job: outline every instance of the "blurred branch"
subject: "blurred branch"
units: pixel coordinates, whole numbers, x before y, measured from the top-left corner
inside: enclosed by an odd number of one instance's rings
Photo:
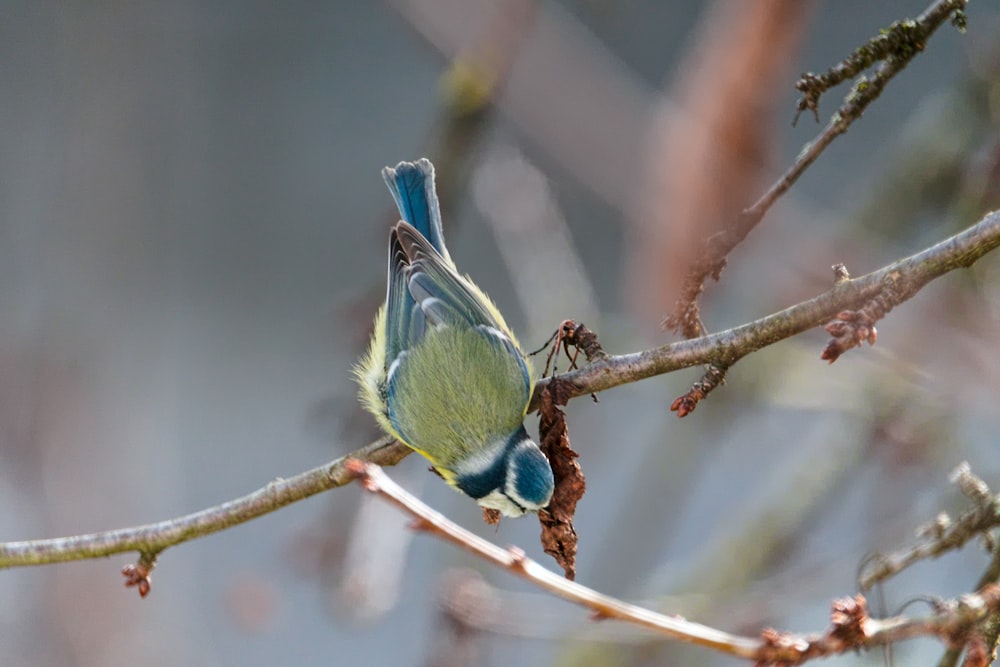
[[[945,641],[971,641],[973,626],[1000,611],[1000,586],[990,584],[978,593],[965,595],[958,599],[940,603],[935,614],[921,618],[896,617],[876,620],[868,616],[866,600],[861,595],[834,601],[832,613],[832,627],[823,634],[806,635],[782,633],[772,629],[765,630],[759,638],[735,635],[675,616],[664,615],[602,594],[551,572],[529,558],[518,547],[501,548],[459,526],[426,505],[397,485],[376,465],[353,459],[345,464],[348,473],[356,476],[368,491],[379,495],[414,517],[414,528],[437,536],[558,596],[592,610],[596,619],[615,619],[629,622],[677,640],[713,649],[726,654],[753,660],[757,666],[800,664],[809,659],[839,654],[919,636],[936,636]]]
[[[798,110],[810,109],[818,114],[818,99],[823,92],[880,61],[870,80],[862,76],[857,80],[841,106],[833,115],[824,129],[812,142],[806,144],[793,165],[741,216],[731,247],[735,247],[760,220],[778,198],[786,192],[829,144],[848,129],[852,122],[860,118],[869,104],[878,98],[890,80],[907,66],[912,59],[923,50],[926,41],[945,21],[954,16],[956,24],[961,28],[965,20],[960,18],[968,0],[935,0],[917,19],[896,22],[821,77],[806,72],[795,87],[804,93]]]
[[[1000,548],[992,531],[1000,525],[1000,495],[993,495],[986,483],[972,472],[968,463],[963,461],[951,474],[951,480],[975,506],[954,521],[944,513],[939,514],[930,524],[920,529],[921,543],[890,554],[876,554],[869,559],[859,578],[859,588],[864,591],[922,560],[936,558],[948,551],[960,548],[974,537],[981,537],[992,553],[990,562],[976,584],[977,591],[996,586],[1000,576]],[[963,642],[954,642],[939,660],[938,667],[955,667],[962,655],[966,654],[965,665],[984,665],[993,663],[1000,634],[1000,614],[993,613],[969,629]],[[934,601],[935,607],[940,608],[941,603]]]
[[[993,495],[984,481],[972,473],[967,462],[963,462],[952,472],[951,479],[973,503],[974,507],[954,521],[944,513],[939,514],[932,523],[920,530],[923,541],[898,552],[876,555],[869,560],[869,565],[859,578],[859,588],[864,591],[919,561],[938,557],[945,552],[959,548],[975,537],[987,535],[989,531],[1000,526],[1000,495]],[[1000,574],[1000,558],[995,556],[991,564],[979,581],[979,588],[995,582]]]
[[[745,0],[741,2],[706,2],[689,47],[685,47],[668,92],[657,101],[649,126],[647,155],[627,266],[629,276],[628,297],[644,323],[659,322],[677,306],[678,289],[687,287],[684,280],[705,239],[724,230],[761,191],[764,165],[773,163],[778,115],[782,113],[782,94],[793,71],[811,16],[820,3],[809,0]],[[706,334],[695,304],[693,312],[676,328],[686,339]]]
[[[817,2],[798,0],[746,0],[742,2],[715,2],[703,13],[693,48],[687,49],[669,96],[677,101],[663,99],[651,127],[654,141],[640,202],[642,212],[635,228],[629,262],[629,294],[644,321],[659,320],[677,307],[677,286],[682,288],[681,303],[688,294],[687,274],[705,239],[725,230],[759,191],[762,169],[777,142],[773,135],[781,97],[775,93],[784,88]],[[727,367],[709,364],[700,380],[670,405],[679,418],[687,416],[718,387],[724,385]],[[682,320],[672,319],[666,324],[687,338],[697,338],[707,333],[696,302],[697,294],[692,294]]]
[[[478,156],[479,148],[495,118],[495,102],[503,92],[524,40],[530,34],[538,13],[538,0],[510,0],[491,7],[473,39],[454,56],[440,80],[441,103],[438,120],[429,140],[428,154],[437,166],[437,185],[439,196],[446,207],[466,190],[466,180],[472,171],[471,164]]]
[[[588,394],[695,365],[710,364],[728,367],[752,352],[827,322],[844,310],[861,308],[875,298],[891,293],[895,306],[911,298],[927,283],[954,269],[968,267],[1000,244],[1000,210],[987,214],[975,225],[923,251],[858,278],[838,281],[833,288],[814,298],[752,322],[721,332],[674,343],[650,350],[600,359],[582,369],[558,376],[561,381],[569,382],[573,397]],[[540,392],[550,380],[544,379],[540,381],[531,407],[536,407]]]
[[[805,74],[795,86],[804,93],[798,107],[799,111],[810,108],[815,114],[821,93],[878,62],[880,63],[871,78],[860,76],[837,111],[832,115],[825,128],[810,142],[806,144],[794,162],[765,193],[727,228],[707,238],[698,256],[692,264],[684,280],[681,294],[671,314],[665,321],[665,327],[683,331],[693,331],[701,328],[697,300],[709,275],[717,281],[725,267],[728,255],[763,218],[772,205],[789,189],[826,148],[852,124],[881,93],[890,80],[907,66],[916,55],[923,50],[926,40],[950,17],[961,30],[964,26],[963,10],[968,0],[935,0],[916,20],[897,21],[824,75]]]
[[[557,376],[569,396],[585,395],[686,367],[708,363],[730,366],[747,354],[819,325],[846,308],[855,308],[882,293],[886,284],[891,284],[893,293],[902,302],[916,294],[926,283],[956,268],[967,267],[1000,244],[1000,211],[994,211],[973,226],[917,254],[856,279],[839,281],[833,289],[805,302],[734,329],[641,352],[597,358],[585,368]],[[278,479],[246,496],[192,514],[152,524],[70,537],[0,543],[0,568],[45,564],[101,557],[132,551],[140,553],[140,566],[151,568],[157,554],[168,547],[234,526],[326,490],[345,485],[351,480],[344,468],[346,456],[288,479]],[[347,456],[385,465],[394,465],[410,452],[405,446],[383,437]],[[537,409],[537,398],[553,379],[540,379],[532,406]]]

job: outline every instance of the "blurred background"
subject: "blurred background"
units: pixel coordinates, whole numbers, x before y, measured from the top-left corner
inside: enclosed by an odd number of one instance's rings
[[[0,8],[0,541],[104,530],[173,517],[225,501],[353,450],[375,436],[349,375],[383,294],[387,229],[396,216],[378,169],[425,154],[435,160],[452,255],[496,300],[528,348],[539,347],[564,318],[584,321],[615,354],[677,339],[661,328],[695,243],[751,203],[821,127],[807,113],[792,127],[798,73],[824,70],[894,20],[922,12],[925,0],[682,2],[397,0],[373,3],[5,2]],[[965,504],[946,476],[962,459],[999,490],[1000,254],[937,281],[879,324],[879,342],[828,366],[818,359],[827,338],[820,329],[772,346],[736,364],[724,385],[682,421],[667,409],[702,373],[694,368],[575,401],[568,407],[570,434],[590,487],[578,508],[578,581],[598,590],[736,632],[756,634],[765,625],[809,632],[827,627],[830,598],[852,593],[858,565],[868,553],[909,543],[918,524]],[[162,554],[147,600],[123,588],[119,569],[135,557],[0,571],[0,663],[6,665],[735,665],[741,662],[662,641],[550,598],[428,536],[413,536],[397,512],[349,486]],[[936,242],[1000,205],[1000,7],[975,1],[965,36],[946,25],[847,135],[838,140],[733,254],[721,283],[709,285],[702,302],[707,329],[718,332],[827,290],[835,261],[860,275]],[[518,545],[549,566],[532,517],[486,527],[476,506],[445,487],[415,455],[388,472],[454,520],[499,543]],[[884,589],[890,612],[919,594],[952,595],[972,589],[989,557],[972,545],[898,576]],[[931,664],[942,652],[936,640],[897,646],[897,664]],[[882,664],[881,653],[826,661],[832,665]],[[821,100],[822,122],[840,105],[846,86]]]

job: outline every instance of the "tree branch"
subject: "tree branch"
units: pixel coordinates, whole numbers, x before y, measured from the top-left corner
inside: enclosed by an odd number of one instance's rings
[[[820,95],[831,87],[879,62],[879,66],[870,79],[863,76],[858,79],[841,106],[818,135],[804,146],[793,163],[768,189],[764,194],[725,229],[705,239],[702,249],[688,270],[677,304],[665,323],[667,328],[683,331],[690,338],[692,332],[704,330],[698,314],[697,300],[704,288],[704,282],[710,276],[718,280],[731,251],[747,237],[777,200],[786,193],[804,172],[835,139],[846,132],[851,124],[860,118],[870,103],[877,99],[891,79],[906,67],[923,48],[928,38],[951,17],[960,29],[964,28],[964,9],[968,0],[935,0],[914,20],[898,21],[856,51],[844,62],[822,75],[805,74],[795,86],[804,94],[797,111],[808,109],[816,112]]]
[[[366,489],[381,496],[415,518],[414,527],[440,537],[489,562],[513,573],[552,593],[593,610],[598,617],[625,620],[676,639],[716,649],[729,654],[745,658],[754,658],[759,642],[755,638],[737,636],[674,616],[668,616],[639,607],[602,594],[552,572],[525,556],[524,552],[515,547],[501,548],[454,523],[407,492],[390,479],[378,466],[357,460],[347,462],[347,467]]]
[[[144,562],[151,563],[157,554],[168,547],[211,534],[245,522],[321,492],[350,483],[353,478],[345,472],[344,461],[351,457],[393,465],[411,451],[387,436],[374,442],[332,462],[286,479],[279,478],[245,496],[187,515],[155,523],[103,532],[56,538],[0,543],[0,568],[46,564],[103,557],[125,552],[139,552]]]
[[[903,302],[930,281],[956,268],[967,267],[1000,244],[1000,210],[987,214],[979,223],[917,254],[859,278],[840,282],[832,289],[808,301],[744,325],[726,331],[641,352],[598,358],[585,368],[558,376],[573,396],[585,395],[695,365],[713,363],[728,366],[752,352],[821,324],[845,308],[856,308],[880,293],[887,282]],[[411,452],[408,448],[385,437],[332,462],[287,479],[278,479],[243,497],[181,517],[145,525],[68,537],[0,543],[0,568],[35,565],[102,557],[125,552],[138,552],[147,563],[166,548],[234,526],[326,490],[341,486],[350,481],[344,470],[344,460],[349,457],[392,466]],[[537,398],[551,379],[540,380],[531,408],[537,408]]]
[[[942,513],[932,522],[919,531],[923,541],[899,551],[885,554],[878,554],[871,558],[859,577],[859,588],[864,591],[922,560],[935,558],[949,551],[958,549],[974,538],[986,535],[992,530],[1000,526],[1000,495],[993,495],[984,481],[972,473],[968,463],[963,461],[951,474],[952,481],[958,485],[963,494],[975,504],[955,520]],[[1000,555],[994,557],[993,561],[978,583],[979,588],[995,582],[1000,575]]]
[[[696,365],[709,364],[729,367],[747,354],[825,323],[845,309],[857,309],[890,288],[897,305],[913,296],[930,281],[954,269],[967,267],[1000,245],[1000,210],[987,214],[975,225],[923,251],[863,276],[837,283],[833,288],[814,298],[752,322],[724,331],[640,352],[606,357],[578,370],[559,376],[560,380],[570,383],[573,397],[606,390],[613,387]],[[539,393],[550,380],[544,379],[539,382],[531,407],[536,407]]]
[[[831,628],[822,634],[804,635],[765,630],[760,638],[735,635],[678,617],[665,615],[611,597],[553,573],[529,558],[517,547],[502,548],[457,525],[398,486],[376,465],[358,460],[345,462],[347,472],[356,476],[368,491],[378,494],[415,518],[413,527],[441,538],[558,596],[592,610],[596,619],[614,619],[629,622],[673,639],[713,649],[723,653],[754,661],[757,666],[799,664],[810,659],[865,649],[919,636],[936,636],[947,642],[966,640],[973,626],[1000,610],[1000,586],[988,585],[980,591],[938,604],[936,613],[922,618],[897,617],[877,619],[868,616],[866,600],[861,596],[834,601]]]

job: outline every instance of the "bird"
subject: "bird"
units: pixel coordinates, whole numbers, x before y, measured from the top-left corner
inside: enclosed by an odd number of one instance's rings
[[[494,303],[469,277],[460,274],[445,245],[433,164],[425,158],[381,170],[402,219],[390,229],[386,300],[376,316],[370,346],[354,368],[361,402],[384,431],[426,458],[446,483],[475,500],[481,506],[512,518],[543,509],[550,503],[554,488],[553,472],[548,460],[523,425],[535,384],[533,366]]]

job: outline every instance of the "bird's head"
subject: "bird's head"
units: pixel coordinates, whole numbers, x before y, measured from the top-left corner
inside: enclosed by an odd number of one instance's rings
[[[544,508],[549,504],[554,488],[554,477],[549,462],[536,443],[530,438],[523,426],[506,439],[486,448],[487,456],[464,462],[455,472],[454,485],[462,491],[476,500],[481,507],[497,510],[506,516],[515,517]]]

